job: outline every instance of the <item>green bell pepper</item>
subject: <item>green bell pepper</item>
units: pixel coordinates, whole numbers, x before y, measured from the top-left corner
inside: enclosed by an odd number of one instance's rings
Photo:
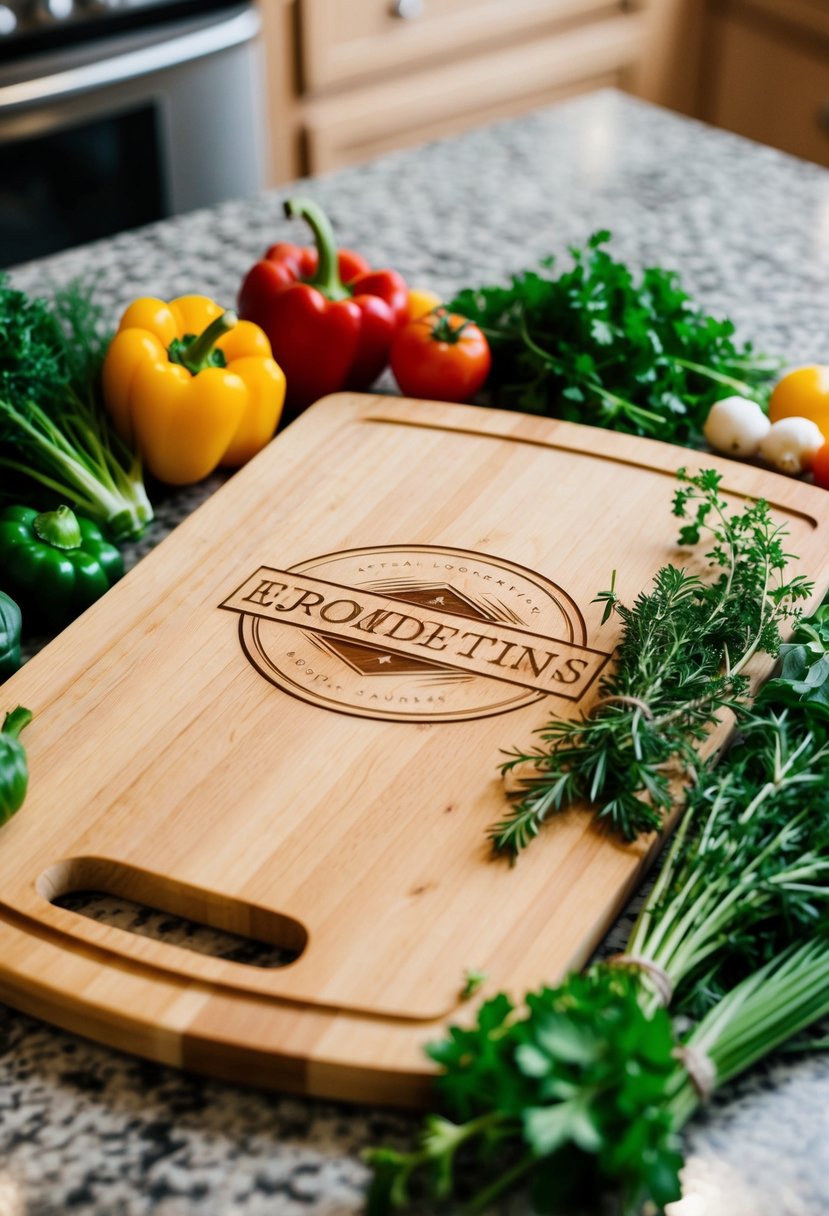
[[[5,824],[23,804],[27,792],[28,782],[28,769],[26,752],[18,737],[21,730],[31,721],[33,714],[19,705],[16,709],[6,714],[0,734],[0,825]]]
[[[0,590],[0,682],[18,670],[21,664],[21,656],[20,639],[22,619],[18,604],[9,596]]]
[[[92,604],[123,574],[123,563],[119,550],[105,540],[99,528],[91,521],[78,517],[65,505],[41,514],[30,508],[13,506],[0,511],[0,563],[4,572],[4,581],[23,609],[50,626],[61,628]]]

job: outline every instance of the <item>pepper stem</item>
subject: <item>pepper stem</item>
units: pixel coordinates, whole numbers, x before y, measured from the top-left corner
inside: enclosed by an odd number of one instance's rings
[[[303,218],[311,228],[316,245],[318,261],[315,275],[304,281],[316,288],[328,299],[333,301],[351,298],[351,292],[342,282],[339,274],[338,253],[335,236],[330,222],[321,207],[310,199],[302,198],[290,198],[284,202],[284,211],[287,218]]]
[[[19,705],[15,710],[6,713],[2,728],[2,733],[12,737],[17,738],[22,730],[27,726],[32,719],[33,715],[30,710]]]
[[[32,528],[39,539],[57,549],[66,550],[76,549],[81,545],[82,537],[77,517],[67,506],[61,505],[56,510],[38,514],[32,522]]]
[[[192,375],[196,375],[207,367],[217,365],[214,358],[214,348],[219,339],[236,326],[239,318],[235,312],[229,310],[222,313],[207,325],[201,334],[182,342],[177,342],[172,345],[169,352],[170,360],[186,368]]]

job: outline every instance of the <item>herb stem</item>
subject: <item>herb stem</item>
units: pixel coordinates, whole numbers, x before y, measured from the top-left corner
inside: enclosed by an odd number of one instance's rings
[[[673,356],[673,362],[684,369],[723,385],[732,388],[740,394],[753,399],[755,390],[749,383],[707,366],[678,356]]]
[[[496,1180],[476,1194],[464,1207],[462,1211],[470,1216],[484,1211],[498,1198],[529,1173],[537,1164],[537,1156],[532,1152],[527,1154],[514,1166],[500,1175]]]

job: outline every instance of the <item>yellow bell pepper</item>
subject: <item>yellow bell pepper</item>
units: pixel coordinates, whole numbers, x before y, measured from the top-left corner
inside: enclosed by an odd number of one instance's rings
[[[205,296],[190,295],[166,303],[156,298],[140,298],[127,307],[103,365],[103,398],[119,432],[138,451],[147,470],[163,483],[183,485],[199,481],[219,466],[238,467],[258,452],[273,437],[285,398],[285,376],[273,358],[270,343],[262,330],[250,321],[241,321]]]

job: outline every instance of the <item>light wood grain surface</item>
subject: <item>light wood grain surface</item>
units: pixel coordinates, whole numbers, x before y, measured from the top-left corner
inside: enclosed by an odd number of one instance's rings
[[[507,806],[497,768],[502,748],[526,744],[549,717],[587,713],[618,633],[592,600],[617,570],[617,592],[629,603],[666,561],[699,561],[677,551],[670,507],[678,464],[722,468],[730,495],[768,497],[805,571],[821,588],[829,579],[826,493],[759,469],[655,443],[517,414],[344,393],[317,404],[221,489],[102,599],[4,685],[5,701],[34,710],[25,736],[32,780],[25,808],[1,830],[0,999],[108,1044],[224,1077],[303,1092],[406,1105],[424,1100],[430,1068],[421,1050],[449,1019],[467,1019],[477,1003],[460,1001],[465,968],[483,968],[489,978],[480,996],[538,986],[587,959],[651,861],[656,842],[621,845],[576,811],[557,819],[514,868],[490,856],[485,832]],[[299,956],[283,968],[263,968],[220,960],[93,921],[50,901],[78,888],[106,891],[288,948]]]

